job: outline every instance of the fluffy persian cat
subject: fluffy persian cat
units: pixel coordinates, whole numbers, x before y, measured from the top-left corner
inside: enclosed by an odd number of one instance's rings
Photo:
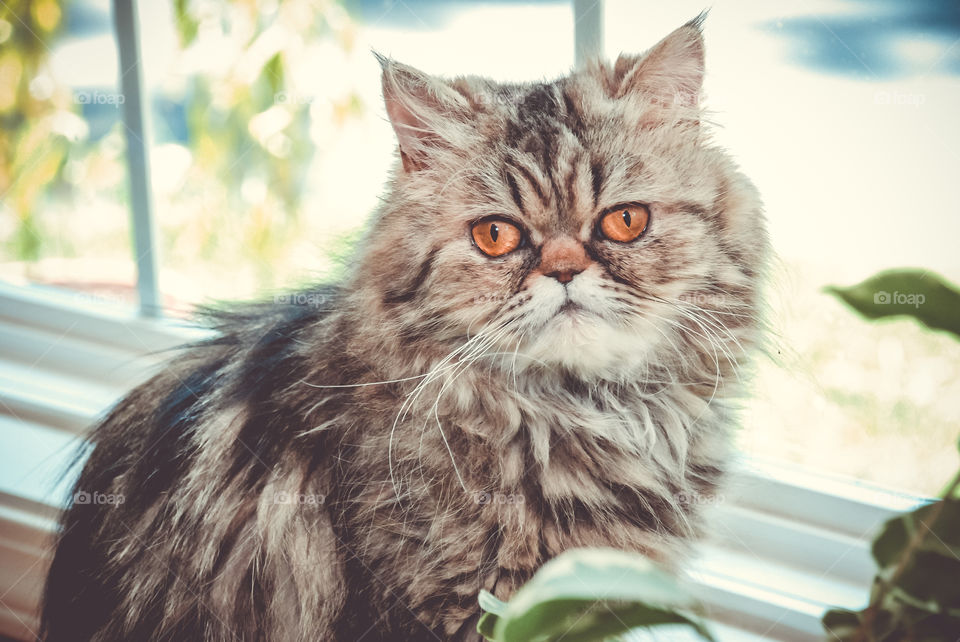
[[[613,64],[598,63],[551,82],[504,84],[476,76],[442,79],[381,58],[384,99],[400,148],[395,173],[342,282],[291,295],[288,304],[247,305],[216,317],[217,337],[185,349],[160,373],[128,394],[95,429],[76,492],[124,497],[123,503],[74,502],[66,511],[45,594],[43,633],[45,641],[236,641],[477,640],[478,591],[484,587],[505,600],[546,561],[570,547],[605,546],[637,552],[674,566],[703,527],[695,496],[711,494],[724,472],[740,365],[757,340],[757,292],[768,244],[756,189],[709,139],[699,104],[705,57],[698,19],[676,30],[644,55],[623,55]]]

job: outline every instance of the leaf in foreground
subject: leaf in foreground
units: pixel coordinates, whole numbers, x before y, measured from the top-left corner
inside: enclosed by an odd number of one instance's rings
[[[709,632],[689,611],[695,607],[695,601],[676,579],[642,556],[608,549],[580,549],[567,552],[546,564],[505,606],[488,594],[481,598],[481,604],[487,611],[477,628],[486,638],[502,642],[546,642],[562,639],[566,642],[586,642],[600,640],[637,628],[668,624],[688,625],[704,639],[713,640]]]
[[[960,292],[951,284],[930,271],[915,269],[899,269],[882,272],[858,284],[848,287],[829,286],[824,289],[839,298],[866,318],[873,319],[901,316],[910,316],[933,330],[944,330],[960,338]]]

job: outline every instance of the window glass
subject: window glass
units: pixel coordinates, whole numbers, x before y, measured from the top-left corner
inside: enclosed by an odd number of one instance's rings
[[[960,421],[960,343],[947,334],[927,331],[909,319],[868,323],[822,289],[829,285],[851,285],[887,268],[920,267],[960,283],[960,217],[956,216],[960,139],[960,15],[951,3],[867,2],[722,2],[715,2],[704,27],[707,50],[706,106],[715,122],[715,140],[730,149],[763,194],[776,256],[768,288],[771,358],[759,358],[739,440],[745,451],[913,491],[936,493],[958,467],[956,443]],[[703,3],[679,2],[652,9],[647,3],[607,0],[607,55],[642,50],[701,10]]]
[[[707,52],[706,101],[716,142],[729,148],[763,193],[776,255],[769,279],[770,356],[758,359],[738,438],[744,451],[914,491],[934,493],[957,465],[956,426],[960,425],[960,342],[905,320],[869,323],[823,291],[826,285],[850,285],[886,268],[917,266],[960,283],[960,217],[954,216],[960,143],[960,17],[951,3],[805,1],[776,3],[716,1],[705,25]],[[142,64],[152,126],[150,141],[161,288],[168,313],[187,315],[196,303],[263,295],[323,276],[376,206],[393,158],[394,142],[380,100],[379,71],[370,49],[437,74],[478,73],[506,81],[550,77],[568,70],[573,60],[573,16],[567,2],[489,3],[363,0],[344,4],[306,0],[256,3],[198,0],[187,2],[140,2]],[[129,303],[135,300],[121,106],[109,0],[7,2],[0,9],[0,280],[65,286],[86,300]],[[624,0],[605,1],[606,56],[641,51],[704,8],[692,0],[656,6]]]
[[[131,257],[124,139],[119,110],[123,100],[117,88],[116,50],[108,0],[87,0],[75,2],[11,0],[0,5],[0,280],[16,283],[38,283],[68,288],[86,302],[135,303],[135,268]]]
[[[573,61],[573,15],[568,3],[477,5],[473,3],[368,1],[346,4],[291,0],[283,3],[193,2],[178,14],[172,2],[142,3],[144,65],[153,103],[153,167],[157,220],[161,235],[160,285],[171,313],[182,313],[197,303],[261,295],[319,278],[335,267],[331,261],[349,244],[378,203],[394,157],[395,141],[381,101],[379,66],[371,49],[436,74],[478,73],[504,79],[532,78],[564,72]]]

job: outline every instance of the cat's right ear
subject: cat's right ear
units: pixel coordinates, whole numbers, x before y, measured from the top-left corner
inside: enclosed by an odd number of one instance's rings
[[[382,86],[387,113],[398,140],[403,169],[408,172],[418,171],[429,165],[432,156],[445,149],[463,148],[465,129],[464,125],[470,121],[469,105],[464,96],[439,79],[373,52],[382,66]]]

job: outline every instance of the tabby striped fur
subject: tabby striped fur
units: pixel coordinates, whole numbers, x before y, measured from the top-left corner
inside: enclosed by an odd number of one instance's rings
[[[714,492],[729,458],[728,439],[742,362],[757,341],[757,292],[767,250],[761,207],[753,186],[709,139],[699,107],[703,51],[699,20],[680,28],[643,56],[621,56],[613,66],[599,63],[553,82],[509,85],[471,76],[446,81],[382,58],[385,100],[399,140],[400,157],[382,207],[372,218],[345,280],[291,298],[309,303],[251,305],[217,317],[218,337],[187,349],[158,375],[129,394],[98,426],[76,490],[123,495],[123,504],[74,503],[68,509],[47,585],[43,629],[49,642],[92,640],[247,641],[476,640],[477,594],[482,587],[505,599],[545,561],[572,546],[608,546],[641,552],[674,566],[703,528],[696,497]],[[526,246],[493,260],[471,244],[470,222],[492,214],[507,216],[528,230]],[[631,244],[614,243],[596,235],[597,214],[618,203],[647,203],[652,215],[647,233]],[[548,246],[587,255],[590,264],[565,285],[545,274],[541,253]]]

